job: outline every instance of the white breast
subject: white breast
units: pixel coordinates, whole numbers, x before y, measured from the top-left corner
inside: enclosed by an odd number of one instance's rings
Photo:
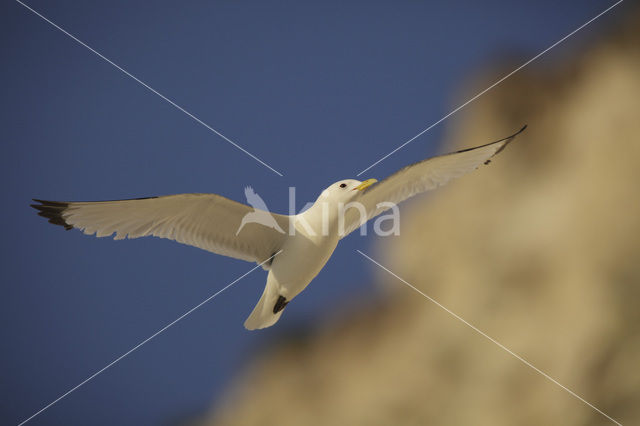
[[[295,235],[289,237],[283,247],[281,254],[274,259],[270,273],[277,282],[282,295],[290,300],[302,291],[322,269],[336,248],[339,239],[337,235],[310,235],[305,228],[297,225]],[[315,230],[321,228],[314,225]]]

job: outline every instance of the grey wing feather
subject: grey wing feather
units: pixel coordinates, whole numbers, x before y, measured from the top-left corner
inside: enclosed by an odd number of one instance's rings
[[[259,263],[267,259],[282,247],[286,235],[263,225],[251,223],[244,225],[250,228],[236,236],[236,232],[244,215],[254,210],[250,207],[215,194],[181,194],[140,199],[92,202],[63,202],[36,200],[39,204],[31,205],[52,223],[63,226],[67,229],[76,228],[89,235],[94,234],[99,237],[111,236],[115,233],[115,239],[134,238],[153,236],[164,238],[200,248],[214,253]],[[288,216],[272,214],[276,221],[281,227],[288,229]]]
[[[526,129],[526,125],[513,135],[494,142],[427,159],[405,167],[382,181],[368,188],[353,201],[363,204],[366,210],[366,217],[362,217],[356,208],[349,209],[345,212],[344,229],[343,237],[352,232],[368,220],[382,213],[391,207],[384,203],[397,204],[415,195],[438,187],[445,184],[451,180],[477,169],[480,165],[489,163],[492,157],[499,153],[522,132]]]

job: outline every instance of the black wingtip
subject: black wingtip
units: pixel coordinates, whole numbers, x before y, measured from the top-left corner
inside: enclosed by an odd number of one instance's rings
[[[497,142],[503,141],[507,141],[507,144],[520,134],[525,130],[526,130],[528,126],[526,123],[522,128],[513,134],[509,136],[504,138]]]
[[[453,152],[452,154],[456,154],[471,151],[480,148],[499,143],[504,142],[504,144],[495,152],[493,156],[497,155],[499,153],[521,133],[527,128],[526,123],[522,128],[515,133],[511,135],[501,139],[482,145],[464,149]],[[489,160],[486,161],[485,164],[488,164]]]
[[[493,157],[501,152],[521,133],[529,126],[526,123],[522,128],[515,133],[507,137],[493,143],[501,142],[505,142],[504,143],[492,156]],[[490,159],[485,160],[484,165],[488,165],[491,161],[491,157]]]
[[[516,136],[523,132],[523,131],[527,129],[528,125],[529,124],[524,124],[524,126],[517,132],[512,136]]]
[[[66,221],[62,214],[68,207],[70,203],[63,202],[51,201],[36,199],[32,200],[41,204],[31,204],[30,206],[38,211],[38,215],[47,218],[49,223],[62,226],[67,230],[73,229],[73,226],[66,222]]]

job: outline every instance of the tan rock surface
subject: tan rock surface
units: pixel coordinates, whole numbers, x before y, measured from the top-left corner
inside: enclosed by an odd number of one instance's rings
[[[639,18],[576,58],[563,60],[555,69],[531,67],[509,79],[448,123],[457,130],[449,135],[445,151],[479,143],[529,124],[528,131],[489,166],[403,208],[403,229],[413,229],[394,240],[385,239],[377,249],[377,256],[388,268],[624,424],[640,424],[640,50],[640,22]],[[229,399],[217,405],[204,424],[217,425],[586,425],[612,424],[607,419],[382,270],[377,276],[389,295],[384,306],[366,306],[337,318],[302,340],[288,342],[273,349],[239,378]],[[507,67],[486,75],[500,75]],[[478,79],[478,86],[486,85],[486,79]]]

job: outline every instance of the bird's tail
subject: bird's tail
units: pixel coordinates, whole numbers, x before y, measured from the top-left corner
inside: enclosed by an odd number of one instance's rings
[[[263,294],[252,312],[244,323],[244,327],[249,330],[261,329],[271,326],[277,322],[281,315],[287,300],[279,294],[277,283],[268,278]]]

